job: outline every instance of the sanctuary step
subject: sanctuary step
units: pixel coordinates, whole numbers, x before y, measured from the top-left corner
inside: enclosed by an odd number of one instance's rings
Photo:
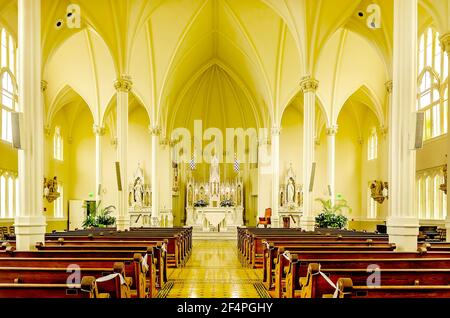
[[[209,232],[205,232],[200,228],[196,228],[194,227],[192,234],[193,241],[194,240],[236,240],[237,234],[237,230],[236,228],[232,229],[228,229],[226,232],[220,231],[222,232],[213,231]]]

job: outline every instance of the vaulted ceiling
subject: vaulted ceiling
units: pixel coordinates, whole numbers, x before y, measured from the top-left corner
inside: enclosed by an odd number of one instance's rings
[[[383,83],[391,77],[392,62],[393,0],[339,0],[339,6],[332,0],[84,0],[42,0],[43,78],[49,82],[46,104],[50,121],[63,93],[70,87],[88,104],[97,123],[102,122],[114,96],[113,81],[122,74],[131,75],[134,84],[133,92],[137,99],[146,109],[152,122],[158,121],[163,127],[183,121],[194,97],[192,92],[203,92],[206,81],[219,92],[225,92],[222,102],[216,102],[226,109],[223,121],[229,125],[247,123],[267,126],[280,123],[283,111],[298,96],[300,77],[311,74],[319,80],[318,100],[328,123],[335,122],[342,107],[349,97],[361,89],[369,97],[365,99],[382,119],[384,95]],[[432,23],[442,32],[450,29],[450,0],[419,0],[419,29]],[[0,0],[0,23],[17,35],[17,0]],[[67,6],[72,3],[80,4],[82,18],[81,29],[69,29],[65,23]],[[372,3],[380,5],[382,28],[375,30],[366,27],[367,6]],[[203,107],[211,107],[204,98],[190,114],[202,113]],[[245,114],[227,109],[228,105],[247,105]],[[62,27],[55,27],[58,21],[63,22]],[[226,81],[221,87],[216,81]],[[357,59],[348,58],[352,53]]]

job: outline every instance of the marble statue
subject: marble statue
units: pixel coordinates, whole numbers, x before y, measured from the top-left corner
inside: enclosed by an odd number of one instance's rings
[[[295,189],[294,182],[292,178],[290,178],[288,182],[287,189],[287,203],[290,204],[294,204],[295,202]]]

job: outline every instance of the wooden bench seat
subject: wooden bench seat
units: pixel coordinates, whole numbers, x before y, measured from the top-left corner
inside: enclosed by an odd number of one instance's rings
[[[373,286],[360,285],[358,286],[353,285],[353,281],[349,278],[340,278],[338,281],[338,285],[339,291],[338,298],[360,298],[358,299],[376,298],[450,298],[450,286],[448,285],[411,286],[397,285]]]
[[[29,284],[7,283],[0,283],[0,298],[104,298],[110,294],[102,294],[98,293],[95,278],[86,276],[82,278],[81,284]]]
[[[322,269],[336,268],[355,269],[361,269],[366,270],[370,266],[376,265],[383,269],[445,269],[450,268],[450,258],[447,253],[429,253],[425,254],[415,253],[373,253],[367,252],[362,254],[367,257],[353,257],[357,255],[341,253],[328,255],[324,254],[293,254],[285,253],[278,259],[274,276],[274,296],[280,298],[285,294],[292,297],[299,288],[298,282],[301,277],[307,277],[308,266],[312,263],[319,263]],[[283,292],[286,288],[286,293]]]
[[[85,258],[79,257],[74,257],[74,253],[69,253],[65,255],[56,256],[56,254],[50,254],[44,255],[39,252],[19,252],[22,257],[18,256],[6,257],[0,257],[0,268],[11,267],[36,268],[40,267],[67,268],[75,264],[82,268],[116,268],[118,263],[122,263],[124,268],[124,277],[128,277],[132,279],[130,288],[135,291],[136,298],[144,298],[155,294],[154,287],[156,284],[154,276],[149,274],[151,268],[146,268],[143,263],[143,258],[141,254],[137,253],[132,257],[126,256],[115,258],[106,258],[108,257],[99,258],[86,256]],[[146,293],[146,285],[150,284],[150,290]],[[94,256],[99,254],[93,254]]]
[[[296,289],[294,294],[291,292],[286,294],[287,298],[297,297],[304,298],[320,298],[335,293],[338,280],[343,277],[351,278],[354,284],[359,285],[366,285],[369,277],[373,272],[362,268],[358,269],[352,268],[321,268],[320,264],[316,263],[310,263],[306,277],[301,277],[299,281],[299,290]],[[435,285],[450,285],[450,269],[446,268],[434,269],[436,268],[422,268],[418,269],[404,268],[380,268],[377,272],[380,276],[380,286],[398,285],[407,286],[413,286],[418,285],[422,286]],[[286,290],[289,291],[294,290],[287,285]],[[327,280],[328,278],[334,285],[333,287]]]

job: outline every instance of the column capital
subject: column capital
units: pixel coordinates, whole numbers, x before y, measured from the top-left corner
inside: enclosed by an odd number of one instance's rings
[[[274,136],[279,136],[281,132],[281,127],[277,126],[273,126],[271,129],[271,135]]]
[[[48,82],[44,81],[46,80],[41,80],[41,92],[43,93],[47,90],[48,86]]]
[[[387,81],[385,84],[385,88],[388,94],[392,94],[393,88],[393,81],[391,80]]]
[[[114,82],[114,87],[117,91],[124,92],[130,92],[132,88],[133,84],[133,83],[130,76],[124,75],[118,79]]]
[[[446,33],[440,37],[440,42],[442,49],[450,55],[450,33]]]
[[[161,139],[160,137],[159,144],[162,146],[166,146],[170,144],[170,142],[168,138],[164,137],[162,137]]]
[[[95,124],[93,126],[93,133],[97,136],[103,136],[105,132],[105,128],[102,126]]]
[[[378,128],[379,133],[384,137],[387,135],[388,131],[388,127],[387,127],[384,125],[380,125]]]
[[[336,136],[336,135],[338,131],[338,125],[333,125],[331,126],[326,128],[326,135],[329,136]]]
[[[149,126],[149,130],[151,134],[151,135],[156,136],[160,136],[161,132],[161,128],[160,127],[156,125],[157,126]]]
[[[309,92],[314,92],[317,90],[319,83],[318,81],[310,76],[306,76],[301,79],[300,86],[302,90],[304,93]]]
[[[48,125],[44,125],[44,132],[45,136],[49,137],[51,134],[51,126],[47,124]]]

